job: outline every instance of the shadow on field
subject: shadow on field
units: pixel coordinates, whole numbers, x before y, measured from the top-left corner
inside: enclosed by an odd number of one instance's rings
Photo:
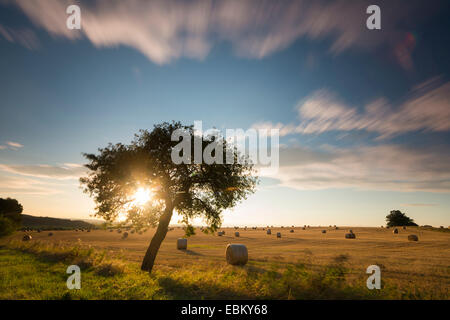
[[[207,288],[200,286],[195,283],[188,283],[168,277],[161,277],[158,279],[158,283],[163,289],[165,294],[171,299],[179,300],[192,299],[255,299],[249,294],[245,294],[241,291],[232,290],[232,289],[220,286],[208,284]]]
[[[196,256],[202,256],[204,255],[198,252],[187,249],[185,250],[186,254]]]

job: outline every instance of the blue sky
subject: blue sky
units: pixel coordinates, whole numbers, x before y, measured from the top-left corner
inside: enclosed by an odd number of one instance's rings
[[[0,197],[15,197],[24,205],[26,214],[86,218],[93,213],[94,203],[79,188],[78,177],[82,174],[83,152],[92,152],[110,142],[129,142],[137,131],[164,121],[179,120],[187,124],[201,119],[206,127],[231,128],[272,127],[281,128],[280,170],[276,176],[264,177],[255,195],[224,216],[224,223],[232,225],[300,224],[381,225],[391,209],[401,209],[421,224],[450,225],[450,69],[449,8],[445,1],[434,1],[432,5],[419,1],[380,1],[382,29],[370,31],[365,28],[367,2],[294,1],[275,4],[265,1],[160,1],[124,3],[112,1],[75,2],[81,6],[82,31],[67,30],[65,8],[74,1],[55,0],[31,1],[0,1]]]

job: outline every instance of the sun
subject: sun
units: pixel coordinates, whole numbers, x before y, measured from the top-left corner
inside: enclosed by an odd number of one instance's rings
[[[137,189],[137,190],[132,197],[132,204],[139,206],[143,206],[152,198],[152,194],[150,190],[146,188],[141,188],[143,187]]]

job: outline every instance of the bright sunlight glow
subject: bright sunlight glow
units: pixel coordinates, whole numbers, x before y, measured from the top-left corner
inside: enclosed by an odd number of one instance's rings
[[[146,204],[151,198],[151,192],[149,189],[143,188],[139,188],[135,193],[132,198],[133,199],[132,203],[138,206],[142,206]]]

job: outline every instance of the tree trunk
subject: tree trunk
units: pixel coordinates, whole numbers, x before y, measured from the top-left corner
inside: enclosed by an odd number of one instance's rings
[[[151,273],[157,253],[158,253],[160,246],[165,237],[167,233],[169,224],[173,213],[173,208],[171,207],[166,208],[164,213],[161,217],[155,234],[152,239],[144,257],[141,267],[141,270]]]

